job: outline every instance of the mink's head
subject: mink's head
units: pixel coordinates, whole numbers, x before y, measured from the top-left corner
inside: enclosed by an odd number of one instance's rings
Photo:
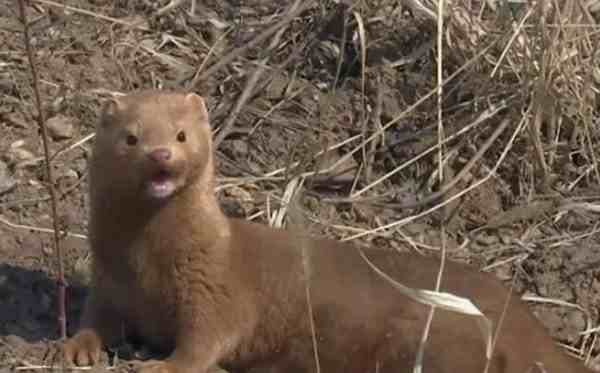
[[[211,135],[207,112],[203,99],[194,93],[189,94],[157,91],[144,91],[111,99],[104,107],[97,130],[92,166],[92,187],[102,185],[105,193],[125,193],[148,202],[165,202],[204,175],[211,179]]]

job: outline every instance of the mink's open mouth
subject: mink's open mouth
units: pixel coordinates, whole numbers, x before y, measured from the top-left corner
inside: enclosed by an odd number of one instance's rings
[[[149,196],[155,198],[159,199],[163,199],[168,197],[172,195],[176,190],[176,186],[173,174],[166,170],[161,170],[151,176],[146,185],[146,190]]]

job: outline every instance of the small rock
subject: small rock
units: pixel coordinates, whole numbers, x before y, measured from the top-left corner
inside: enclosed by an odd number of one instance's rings
[[[28,128],[28,125],[22,114],[17,112],[7,114],[6,118],[9,124],[10,125],[14,127],[24,129]]]
[[[59,175],[56,180],[59,186],[59,188],[70,188],[78,183],[79,177],[79,175],[75,170],[71,169],[67,169],[67,170]]]
[[[48,256],[53,255],[54,251],[52,247],[47,245],[44,245],[42,248],[42,252],[46,255]]]
[[[68,139],[73,136],[74,128],[74,122],[72,118],[59,114],[47,120],[46,124],[49,134],[52,139],[56,141]]]
[[[37,166],[37,162],[33,153],[26,149],[22,148],[18,148],[14,149],[11,149],[7,152],[9,164],[16,169],[26,168],[28,167]]]
[[[240,205],[238,206],[243,210],[244,216],[248,216],[254,207],[254,200],[251,193],[242,188],[238,187],[227,188],[226,195],[232,197],[236,203]]]
[[[17,185],[17,181],[10,173],[7,166],[5,162],[0,161],[0,195],[10,191]]]
[[[4,339],[5,343],[14,348],[17,348],[27,344],[27,342],[21,337],[17,335],[13,334],[8,334]]]
[[[247,141],[239,140],[234,140],[232,141],[232,145],[233,151],[235,156],[247,157],[248,151],[248,145]]]
[[[14,80],[12,79],[11,78],[9,74],[0,74],[0,91],[2,91],[6,93],[8,93],[12,92],[15,87]]]
[[[79,174],[75,170],[71,169],[67,169],[60,177],[62,179],[68,179],[72,180],[75,179],[75,180],[79,178]]]
[[[17,163],[26,162],[31,160],[36,157],[33,153],[23,148],[18,147],[20,148],[10,149],[9,154],[12,163]]]
[[[10,149],[14,149],[22,147],[25,145],[25,140],[21,139],[21,140],[14,141],[14,142],[10,144]]]
[[[73,169],[78,172],[79,175],[81,175],[86,172],[86,171],[88,167],[88,161],[91,157],[86,155],[86,156],[79,158],[75,161],[73,165]]]

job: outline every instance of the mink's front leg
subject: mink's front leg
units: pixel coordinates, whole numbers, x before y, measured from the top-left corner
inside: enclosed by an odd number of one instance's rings
[[[71,338],[66,341],[63,347],[63,351],[66,362],[81,366],[87,366],[96,364],[99,360],[101,350],[103,346],[115,344],[121,337],[122,325],[123,320],[116,309],[108,302],[101,299],[93,291],[86,302],[82,316],[80,330]]]

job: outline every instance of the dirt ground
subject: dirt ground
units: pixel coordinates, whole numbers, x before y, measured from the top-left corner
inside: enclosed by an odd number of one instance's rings
[[[223,137],[218,148],[219,197],[227,213],[266,222],[284,205],[283,194],[295,177],[307,171],[300,207],[310,232],[343,239],[425,211],[441,200],[418,203],[436,192],[437,151],[374,186],[351,203],[344,199],[353,191],[364,188],[437,143],[435,98],[428,99],[385,131],[385,139],[376,140],[346,159],[342,157],[361,142],[352,137],[374,133],[435,87],[434,26],[390,1],[373,1],[362,11],[369,43],[364,86],[356,22],[344,29],[346,8],[327,1],[316,2],[298,13],[282,35],[273,35],[253,45],[256,36],[283,18],[292,2],[207,0],[191,15],[188,2],[155,16],[169,2],[82,0],[65,2],[74,8],[62,8],[43,1],[31,1],[27,8],[43,106],[49,129],[53,171],[59,193],[59,226],[68,232],[60,241],[68,283],[67,302],[69,334],[74,331],[86,291],[88,248],[85,238],[87,222],[87,164],[97,112],[106,94],[156,86],[191,88],[207,97],[213,125]],[[401,226],[356,238],[362,242],[435,255],[441,250],[441,221],[445,222],[449,255],[496,275],[530,300],[530,307],[567,351],[596,366],[596,332],[581,333],[598,326],[598,302],[600,290],[600,246],[597,231],[597,215],[591,207],[600,197],[593,152],[597,158],[599,130],[595,124],[585,134],[593,146],[561,140],[550,150],[552,136],[547,134],[548,174],[539,173],[534,164],[534,145],[523,132],[503,159],[502,154],[529,100],[506,78],[492,82],[483,70],[474,68],[448,84],[444,102],[447,137],[472,123],[491,104],[508,103],[503,115],[446,145],[450,160],[443,168],[450,178],[459,173],[505,117],[512,122],[480,161],[448,189],[448,195],[456,194],[488,174],[498,160],[502,160],[494,176],[456,201]],[[30,71],[15,1],[0,1],[0,373],[24,369],[44,372],[60,362],[57,356],[56,254],[51,233],[52,217]],[[448,54],[444,75],[448,77],[468,59],[462,55]],[[269,67],[257,79],[246,102],[236,105],[261,65]],[[121,351],[112,362],[118,371],[129,371],[128,353]],[[559,138],[576,137],[574,120],[564,122]],[[338,47],[345,33],[349,40],[342,52]],[[327,169],[337,161],[341,166],[334,172]],[[223,58],[238,50],[229,62]],[[233,113],[238,115],[224,131]],[[122,23],[139,23],[130,29]],[[201,73],[214,68],[206,77]]]

